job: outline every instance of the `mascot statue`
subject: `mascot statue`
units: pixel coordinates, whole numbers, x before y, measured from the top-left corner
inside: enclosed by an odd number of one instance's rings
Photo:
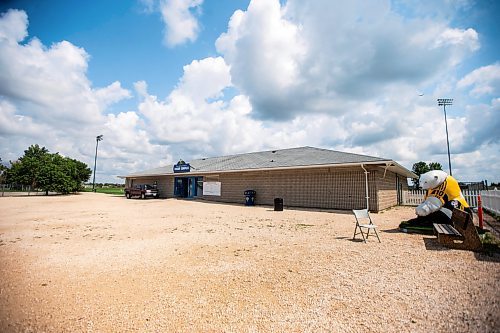
[[[416,213],[417,217],[408,221],[401,223],[399,228],[403,231],[407,232],[411,231],[427,233],[432,233],[432,224],[435,223],[444,224],[442,223],[450,224],[452,212],[454,208],[473,214],[464,197],[461,192],[460,188],[456,179],[441,170],[433,170],[421,175],[419,181],[423,189],[427,191],[425,199],[420,205],[416,207]]]

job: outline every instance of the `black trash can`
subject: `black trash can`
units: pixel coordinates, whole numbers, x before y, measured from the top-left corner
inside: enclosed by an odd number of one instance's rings
[[[274,201],[274,211],[283,211],[283,198],[275,198]]]
[[[255,205],[255,201],[256,191],[252,190],[246,190],[245,192],[244,190],[245,200],[245,206],[253,206]]]

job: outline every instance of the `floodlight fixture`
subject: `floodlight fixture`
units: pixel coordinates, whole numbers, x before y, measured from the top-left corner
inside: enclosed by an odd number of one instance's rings
[[[453,104],[453,99],[437,99],[438,103],[438,106],[442,106],[451,105]]]

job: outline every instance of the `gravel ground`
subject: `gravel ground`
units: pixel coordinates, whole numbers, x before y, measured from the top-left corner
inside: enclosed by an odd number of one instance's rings
[[[399,207],[371,216],[379,228],[381,243],[371,237],[368,243],[352,241],[354,218],[349,212],[300,210],[273,211],[271,207],[249,207],[180,200],[133,200],[101,194],[87,193],[79,195],[48,197],[0,198],[0,332],[377,332],[500,332],[500,257],[443,248],[430,236],[402,234],[396,230],[399,223],[414,216],[413,208]]]

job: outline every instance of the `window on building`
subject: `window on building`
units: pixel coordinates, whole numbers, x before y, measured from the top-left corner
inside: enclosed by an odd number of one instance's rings
[[[202,196],[203,194],[203,177],[197,177],[196,182],[196,183],[197,191],[196,189],[197,196]]]

